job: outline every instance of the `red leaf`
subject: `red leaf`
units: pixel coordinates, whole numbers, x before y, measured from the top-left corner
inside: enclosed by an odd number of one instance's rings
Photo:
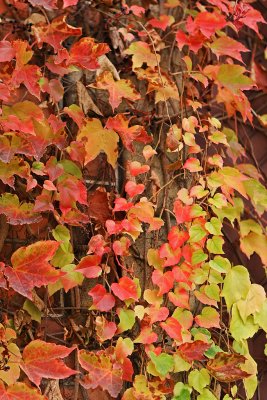
[[[63,0],[63,8],[65,8],[71,6],[77,5],[77,4],[79,0]]]
[[[95,70],[99,68],[98,58],[103,55],[109,52],[110,50],[109,46],[105,43],[95,43],[95,39],[88,37],[81,39],[72,46],[70,50],[70,57],[68,61],[68,65],[74,64],[77,66],[90,70]]]
[[[29,343],[24,349],[23,354],[23,360],[21,363],[21,367],[28,377],[32,382],[39,386],[42,378],[64,379],[68,377],[77,373],[78,372],[66,366],[61,359],[67,357],[76,347],[68,348],[61,345],[57,345],[52,343],[48,343],[41,340],[34,340]]]
[[[206,12],[200,12],[196,17],[194,21],[194,25],[199,28],[199,29],[202,33],[204,35],[208,38],[215,34],[216,31],[221,29],[225,27],[226,23],[226,21],[223,15],[213,12],[214,13]]]
[[[41,48],[43,43],[47,43],[51,45],[55,51],[60,50],[62,42],[66,39],[71,36],[80,36],[82,33],[82,29],[71,26],[66,23],[66,15],[61,15],[54,19],[53,19],[51,23],[47,24],[41,22],[32,26],[32,30],[35,35],[39,48]]]
[[[169,318],[165,321],[167,322],[161,322],[160,325],[167,333],[171,338],[175,340],[182,341],[182,334],[181,336],[182,325],[178,322],[176,318],[172,317]]]
[[[120,79],[115,81],[113,76],[110,71],[105,71],[100,75],[98,76],[95,84],[89,86],[98,89],[107,90],[109,94],[109,102],[113,110],[119,106],[124,98],[129,99],[127,100],[135,101],[140,99],[140,95],[135,88],[131,80],[127,79]]]
[[[173,226],[169,232],[168,235],[168,240],[173,250],[177,249],[177,248],[182,246],[189,238],[189,234],[187,231],[183,231],[178,228],[177,226]]]
[[[134,151],[133,143],[134,141],[144,143],[146,144],[152,142],[152,137],[148,135],[146,131],[143,126],[139,125],[134,125],[130,127],[128,126],[130,121],[124,114],[118,114],[114,117],[110,117],[106,124],[106,128],[115,130],[119,135],[126,149],[132,152]]]
[[[152,27],[161,29],[165,31],[167,28],[169,26],[174,23],[174,19],[173,16],[167,15],[160,15],[159,19],[154,18],[148,21],[148,22]]]
[[[32,224],[33,223],[40,222],[42,218],[41,215],[37,214],[34,210],[34,204],[32,203],[20,202],[17,196],[9,193],[4,193],[0,198],[0,214],[4,214],[7,218],[8,223],[12,225]]]
[[[141,165],[141,163],[137,161],[134,161],[129,163],[129,169],[130,175],[134,176],[134,177],[141,174],[148,172],[150,169],[151,168],[147,165]]]
[[[125,190],[126,192],[131,198],[137,195],[142,194],[145,188],[146,187],[142,184],[136,184],[136,183],[132,181],[128,181],[125,186]]]
[[[93,299],[93,305],[92,307],[100,311],[106,312],[111,310],[114,307],[115,303],[115,299],[113,295],[107,292],[105,288],[101,284],[97,284],[94,288],[89,291],[88,293]]]
[[[56,9],[57,7],[57,0],[29,0],[32,6],[36,7],[43,7],[48,10]]]
[[[102,235],[99,234],[97,235],[92,236],[88,244],[88,250],[87,254],[95,253],[97,255],[101,257],[102,257],[103,254],[110,252],[110,248],[107,246],[105,245],[107,244],[104,239]]]
[[[125,277],[120,278],[119,282],[118,283],[114,283],[110,286],[113,292],[120,300],[124,301],[130,299],[138,300],[138,291],[137,284],[131,279],[125,276]]]
[[[189,300],[189,291],[184,288],[180,286],[176,286],[174,292],[169,292],[168,295],[170,301],[177,307],[179,307],[184,308],[189,310],[190,309]]]
[[[36,388],[32,388],[21,382],[18,382],[12,385],[9,385],[6,389],[2,381],[0,381],[0,400],[46,400],[47,398],[40,393]]]
[[[153,324],[153,323],[166,320],[169,314],[169,309],[166,307],[162,307],[158,308],[151,306],[148,311],[148,312],[150,319],[150,323]]]
[[[4,272],[9,282],[9,284],[15,291],[32,300],[32,294],[31,292],[34,287],[40,287],[47,284],[56,282],[63,274],[50,265],[48,262],[53,256],[59,246],[59,242],[49,241],[40,241],[25,247],[20,248],[13,253],[11,260],[13,268],[7,266]]]
[[[96,278],[100,276],[102,272],[102,268],[98,265],[101,261],[101,257],[96,255],[89,255],[87,256],[82,258],[79,264],[76,266],[75,271],[77,271],[81,273],[87,278]]]
[[[176,264],[180,261],[182,251],[181,253],[181,251],[180,247],[177,247],[174,251],[172,248],[168,243],[164,243],[160,248],[159,252],[160,258],[165,258],[164,264],[165,268],[167,266],[172,266]]]
[[[166,273],[162,273],[164,272],[158,270],[154,270],[152,274],[152,282],[155,284],[159,286],[159,290],[158,294],[159,296],[163,294],[168,293],[172,288],[174,283],[174,279],[172,271],[167,271]]]
[[[200,340],[197,340],[191,343],[185,343],[179,346],[179,351],[181,355],[185,360],[189,362],[196,361],[201,361],[205,360],[204,352],[208,349],[211,345]]]
[[[78,353],[79,361],[82,367],[89,372],[85,377],[82,383],[83,386],[88,389],[95,389],[99,387],[104,390],[107,390],[111,396],[117,398],[122,388],[123,379],[131,380],[131,376],[133,372],[132,365],[129,359],[117,360],[114,346],[110,347],[105,350],[94,352],[89,352],[81,349]]]
[[[134,341],[135,343],[150,344],[151,344],[157,341],[158,339],[158,335],[154,332],[150,326],[146,326],[142,328],[140,333],[136,339]]]
[[[112,339],[117,329],[117,325],[113,322],[110,322],[105,319],[106,318],[102,316],[98,316],[95,320],[96,327],[96,331],[98,339],[100,343],[104,342],[104,341]]]
[[[191,205],[184,205],[183,204],[180,200],[176,200],[174,204],[174,211],[178,225],[179,224],[186,222],[190,222],[192,219]]]
[[[237,354],[229,354],[221,352],[220,353],[216,353],[215,357],[207,363],[207,367],[210,372],[218,381],[223,382],[232,382],[249,377],[251,375],[241,369],[239,365],[244,364],[247,359],[243,355]]]
[[[60,208],[63,213],[65,213],[76,207],[76,200],[81,204],[87,205],[87,190],[85,186],[79,179],[74,176],[65,174],[67,175],[57,184],[57,187],[59,192]]]
[[[15,51],[12,46],[10,42],[5,40],[1,40],[3,41],[0,41],[0,62],[10,62],[15,56]]]

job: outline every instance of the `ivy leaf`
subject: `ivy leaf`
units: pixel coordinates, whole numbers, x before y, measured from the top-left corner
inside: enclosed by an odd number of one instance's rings
[[[53,47],[56,52],[61,49],[62,42],[66,39],[71,36],[82,36],[82,29],[71,26],[66,23],[66,15],[61,15],[52,20],[51,22],[47,23],[40,22],[32,26],[32,30],[36,38],[37,43],[40,49],[43,43],[48,43]]]
[[[259,255],[263,264],[266,265],[267,263],[267,255],[266,251],[267,241],[267,236],[264,234],[259,234],[254,232],[250,232],[249,234],[242,238],[240,238],[240,247],[243,253],[249,258],[251,257],[251,256],[254,252]]]
[[[215,358],[207,362],[207,368],[210,372],[218,381],[223,382],[232,382],[238,380],[243,379],[251,375],[244,371],[240,368],[240,364],[244,364],[247,358],[242,355],[238,354],[230,354],[222,352],[218,352],[220,353],[216,353]]]
[[[180,230],[177,226],[173,226],[168,233],[168,240],[173,250],[177,249],[177,248],[182,246],[189,238],[189,233],[185,230],[186,231]]]
[[[105,317],[101,316],[97,316],[95,319],[97,337],[100,343],[104,342],[104,341],[112,339],[117,329],[116,323],[107,321]]]
[[[185,343],[179,346],[179,352],[182,357],[187,361],[189,362],[196,361],[201,361],[205,360],[205,356],[204,355],[205,351],[209,349],[211,345],[208,343],[204,342],[200,340],[197,340],[191,343]]]
[[[218,57],[221,56],[226,55],[224,56],[229,56],[238,60],[241,62],[243,62],[240,52],[246,52],[250,51],[241,43],[227,36],[223,36],[225,37],[220,37],[213,42],[211,43],[210,47],[213,53],[217,55]]]
[[[29,2],[33,5],[31,6],[38,7],[43,7],[48,10],[57,9],[57,0],[29,0]]]
[[[73,44],[70,50],[68,63],[69,65],[73,64],[79,67],[92,71],[98,69],[100,66],[98,61],[101,56],[109,52],[110,50],[109,46],[105,43],[96,43],[94,39],[90,37],[86,37],[81,39],[77,42]]]
[[[126,149],[132,152],[134,151],[133,143],[134,141],[144,143],[149,143],[154,139],[150,136],[149,136],[143,126],[139,125],[134,125],[130,127],[128,126],[130,121],[124,114],[118,114],[114,117],[109,117],[106,124],[106,128],[111,129],[118,133],[122,141],[122,142]]]
[[[251,284],[248,270],[242,266],[234,266],[231,270],[227,272],[224,282],[223,290],[222,291],[222,295],[225,299],[228,311],[230,310],[231,306],[239,300],[247,297]],[[237,284],[238,281],[238,286]]]
[[[136,282],[135,282],[131,279],[125,276],[125,277],[120,278],[118,283],[114,283],[110,286],[113,292],[120,300],[124,301],[130,299],[138,300],[138,288]]]
[[[213,236],[213,237],[207,240],[207,248],[210,253],[215,254],[224,254],[223,248],[222,247],[224,243],[224,241],[223,237],[219,236]]]
[[[81,204],[87,205],[87,190],[84,184],[78,179],[74,176],[68,174],[64,174],[64,176],[58,182],[57,187],[59,194],[60,208],[63,213],[66,213],[72,209],[76,207],[76,200]]]
[[[15,51],[10,42],[6,40],[2,40],[1,42],[0,40],[0,62],[10,62],[15,56]]]
[[[175,21],[173,16],[171,15],[160,15],[159,19],[154,18],[148,21],[148,25],[149,23],[152,27],[160,29],[164,31],[168,28],[167,27],[172,25]]]
[[[35,287],[40,287],[47,284],[56,282],[63,274],[51,266],[48,262],[52,258],[59,246],[59,243],[54,241],[39,241],[26,247],[21,247],[12,254],[11,261],[13,268],[7,266],[4,273],[8,280],[11,287],[17,292],[31,300],[32,298],[32,289]]]
[[[177,319],[173,317],[169,317],[166,321],[167,322],[161,322],[160,325],[172,339],[180,341],[182,341],[182,336],[181,332],[182,330],[182,326],[178,321]]]
[[[122,79],[115,81],[113,75],[110,71],[105,71],[97,77],[96,84],[90,86],[98,89],[107,90],[109,93],[109,102],[113,110],[118,107],[121,103],[123,98],[134,101],[140,99],[140,95],[135,88],[130,80],[126,79]]]
[[[215,12],[212,13],[208,12],[200,12],[196,17],[194,20],[195,27],[196,25],[202,33],[204,35],[208,38],[215,34],[216,31],[221,29],[225,27],[226,23],[225,17],[222,15]]]
[[[89,388],[94,389],[98,387],[104,390],[107,390],[112,397],[117,398],[122,388],[123,381],[122,376],[123,372],[121,363],[115,362],[113,363],[111,359],[111,354],[107,354],[103,351],[93,352],[88,352],[84,350],[80,350],[78,353],[79,362],[84,369],[90,373],[86,375],[82,384],[85,388]]]
[[[86,124],[82,127],[78,133],[77,138],[77,142],[83,142],[84,144],[86,154],[85,157],[85,164],[86,164],[95,159],[102,151],[106,153],[108,162],[114,167],[117,160],[118,154],[117,144],[119,140],[117,133],[112,130],[105,129],[102,125],[100,120],[94,118],[86,120]]]
[[[102,272],[102,268],[99,265],[101,261],[101,257],[97,255],[89,255],[87,256],[82,258],[78,265],[76,266],[75,271],[77,271],[81,273],[87,278],[96,278],[100,276]]]
[[[158,286],[159,288],[158,296],[159,294],[159,296],[163,294],[167,293],[172,289],[174,282],[174,276],[172,271],[168,271],[165,273],[159,270],[154,270],[152,274],[152,282]]]
[[[152,361],[156,369],[160,375],[165,376],[170,372],[173,370],[174,364],[174,360],[172,356],[168,354],[164,353],[157,355],[153,352],[150,352],[149,354]]]
[[[41,394],[36,388],[32,388],[21,382],[18,382],[5,388],[4,384],[0,380],[0,399],[3,400],[46,400],[46,397]]]
[[[220,316],[219,314],[214,308],[210,307],[204,307],[201,312],[201,314],[196,316],[195,319],[196,323],[200,326],[208,329],[214,327],[220,328]]]
[[[189,373],[188,380],[189,385],[199,392],[200,393],[202,393],[204,388],[210,384],[210,376],[208,370],[204,368],[203,368],[199,370],[194,370]]]
[[[117,315],[119,316],[120,322],[118,325],[118,333],[121,333],[126,331],[132,328],[135,322],[135,312],[132,310],[130,310],[125,308],[121,308],[117,310]]]
[[[200,161],[196,158],[191,157],[193,158],[188,158],[182,167],[190,171],[191,173],[196,172],[202,171],[203,169],[200,164]]]
[[[29,224],[40,222],[42,218],[40,214],[34,212],[33,207],[34,209],[34,203],[20,202],[17,195],[9,193],[3,193],[0,198],[0,214],[4,214],[7,218],[8,223],[12,225],[16,225]]]
[[[205,387],[200,395],[198,395],[197,400],[217,400],[217,396],[216,398],[213,393],[209,390],[206,388]]]
[[[76,347],[68,348],[61,345],[57,345],[52,343],[48,343],[41,340],[33,340],[24,348],[23,355],[23,360],[21,363],[21,367],[30,380],[39,387],[42,378],[63,379],[68,377],[77,373],[78,372],[66,366],[61,359],[67,357]]]
[[[113,295],[107,292],[105,288],[100,284],[98,284],[92,288],[88,293],[93,299],[93,304],[90,309],[94,309],[105,312],[109,311],[114,307],[115,303],[115,299]]]
[[[143,63],[146,63],[148,67],[156,67],[158,64],[160,60],[160,55],[156,54],[152,52],[148,43],[140,41],[137,41],[132,43],[128,49],[123,53],[127,54],[132,55],[133,69],[137,68],[142,67]]]

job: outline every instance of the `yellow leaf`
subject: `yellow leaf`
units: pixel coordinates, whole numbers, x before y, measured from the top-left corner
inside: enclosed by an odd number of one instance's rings
[[[82,127],[78,133],[77,137],[77,141],[83,142],[85,147],[86,156],[85,157],[85,164],[86,164],[93,160],[103,151],[107,156],[107,160],[114,168],[117,160],[118,154],[117,144],[119,140],[118,134],[112,130],[104,129],[99,119],[92,118],[87,120],[86,124]]]

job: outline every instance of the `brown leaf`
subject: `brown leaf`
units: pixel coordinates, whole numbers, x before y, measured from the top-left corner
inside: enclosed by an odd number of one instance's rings
[[[84,113],[87,114],[89,110],[90,110],[99,115],[103,116],[103,115],[97,106],[93,101],[86,88],[79,80],[77,83],[77,90],[79,105],[83,110]]]
[[[232,382],[249,377],[251,375],[241,369],[239,365],[245,363],[246,359],[243,355],[237,354],[231,354],[220,352],[215,355],[214,359],[210,360],[207,364],[207,367],[210,372],[218,381],[225,382]]]

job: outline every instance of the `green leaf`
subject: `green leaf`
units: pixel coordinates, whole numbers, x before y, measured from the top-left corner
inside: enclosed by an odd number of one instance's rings
[[[164,353],[161,353],[161,354],[157,356],[154,352],[150,352],[149,355],[156,369],[160,375],[165,376],[170,372],[173,370],[174,364],[174,360],[172,356],[168,354]]]
[[[66,160],[63,160],[58,163],[58,164],[63,166],[65,172],[72,175],[77,177],[79,179],[83,178],[82,177],[82,173],[80,169],[73,161],[64,159]]]
[[[188,385],[181,382],[177,382],[174,387],[174,392],[173,390],[174,398],[173,396],[172,400],[190,400],[191,396],[190,395],[192,391],[192,390]]]
[[[258,384],[257,376],[255,375],[249,377],[244,379],[243,381],[246,393],[247,399],[250,400],[254,395],[256,391]]]
[[[202,249],[197,249],[199,250],[194,251],[192,255],[192,265],[195,265],[200,263],[204,261],[208,258],[208,255],[205,253],[204,253]]]
[[[210,384],[210,376],[207,369],[203,368],[199,370],[194,370],[189,373],[188,380],[189,385],[200,393],[203,393],[203,389],[208,385]]]
[[[118,314],[120,321],[120,322],[118,325],[118,333],[121,333],[132,328],[135,322],[135,313],[133,310],[125,309],[127,308],[122,308],[118,310]]]
[[[215,254],[224,254],[222,247],[224,243],[224,239],[220,236],[213,236],[212,238],[207,240],[207,248],[210,253]]]
[[[261,308],[265,301],[266,297],[264,288],[260,285],[256,284],[251,284],[249,291],[245,300],[240,300],[236,303],[239,311],[239,313],[244,323],[245,322],[246,322],[247,317],[250,315],[260,311]]]
[[[200,225],[198,224],[194,225],[192,225],[189,230],[190,242],[198,242],[202,240],[207,234],[206,230]]]
[[[223,352],[223,350],[218,346],[213,343],[211,347],[207,350],[206,350],[204,354],[207,358],[211,359],[215,357],[215,355],[219,352]]]
[[[180,372],[187,371],[191,368],[191,364],[186,361],[178,354],[174,354],[173,356],[174,362],[174,367],[173,372],[176,373]]]
[[[210,390],[206,389],[204,389],[202,393],[203,394],[198,395],[197,400],[218,400],[218,398],[214,396],[212,392]]]
[[[237,306],[237,304],[234,304],[232,308],[232,316],[229,330],[235,340],[240,341],[253,337],[256,332],[258,331],[259,327],[258,325],[254,323],[254,321],[253,316],[249,316],[246,321],[245,324],[243,321],[239,313]]]
[[[262,305],[262,306],[259,311],[254,314],[254,322],[257,324],[267,333],[267,299],[265,299]]]
[[[248,220],[244,220],[240,221],[239,225],[240,229],[240,233],[241,237],[245,237],[246,236],[251,232],[253,232],[260,235],[262,234],[262,229],[260,225],[254,220],[250,219],[246,219]]]
[[[222,295],[225,299],[228,311],[230,310],[231,306],[239,300],[246,298],[251,285],[250,279],[248,271],[245,267],[238,265],[240,266],[234,266],[227,274],[224,281],[224,287],[223,285]]]
[[[33,302],[28,299],[27,298],[23,305],[23,309],[28,312],[29,315],[31,316],[32,320],[36,321],[39,323],[41,323],[41,320],[42,314],[40,310],[38,308]]]
[[[209,264],[211,268],[220,273],[229,273],[227,272],[231,269],[231,265],[230,262],[227,258],[220,256],[215,256],[213,260],[209,261]]]
[[[197,315],[195,318],[196,323],[200,326],[208,329],[212,327],[215,327],[220,328],[220,316],[219,314],[214,308],[210,307],[203,307],[203,308],[200,315]]]
[[[264,212],[267,208],[267,191],[266,189],[258,180],[254,179],[250,179],[244,182],[244,183],[247,193],[251,200],[256,210],[260,215],[264,213]]]
[[[218,218],[212,217],[210,221],[205,224],[205,228],[207,229],[210,234],[215,235],[222,235],[221,228],[222,228],[222,224],[220,220]]]
[[[60,245],[63,251],[67,253],[69,248],[70,237],[70,233],[66,226],[61,225],[57,225],[57,227],[56,228],[52,230],[53,238],[59,242],[61,242]]]

